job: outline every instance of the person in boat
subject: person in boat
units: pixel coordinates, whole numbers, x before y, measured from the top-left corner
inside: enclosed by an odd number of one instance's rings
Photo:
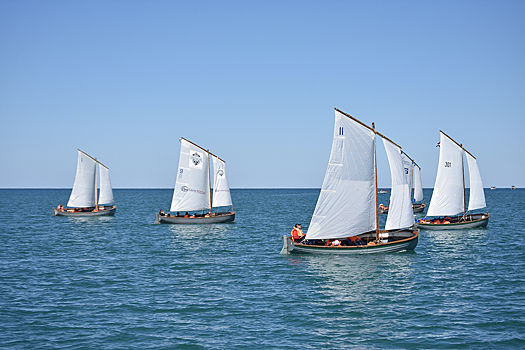
[[[190,217],[189,216],[189,214],[187,211],[184,216],[186,218]]]
[[[166,216],[165,212],[164,212],[162,208],[159,213],[160,216]]]
[[[330,245],[331,246],[337,246],[341,245],[341,242],[338,240],[336,239],[332,241]]]
[[[297,243],[301,242],[305,237],[305,235],[302,230],[301,228],[301,224],[296,224],[292,230],[291,232],[292,240]]]
[[[178,211],[176,214],[176,217],[180,217],[180,213]]]
[[[358,236],[351,236],[353,237],[349,237],[347,241],[348,243],[348,245],[353,245],[357,246],[366,245]]]
[[[62,204],[60,204],[57,206],[57,210],[59,211],[63,211],[63,207]]]

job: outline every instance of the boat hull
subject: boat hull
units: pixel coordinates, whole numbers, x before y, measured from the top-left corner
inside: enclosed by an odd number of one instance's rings
[[[53,216],[57,216],[78,217],[88,217],[107,216],[111,216],[115,214],[116,210],[116,206],[113,206],[109,208],[111,209],[100,209],[96,212],[91,211],[87,212],[77,212],[67,211],[59,211],[55,208],[53,208]]]
[[[461,222],[454,222],[447,224],[438,224],[424,223],[418,222],[417,225],[418,228],[429,230],[444,230],[463,229],[467,229],[485,227],[488,225],[490,214],[489,216],[489,213],[481,214],[468,215],[467,218],[473,219]],[[454,221],[462,218],[462,216],[458,216],[450,218]]]
[[[308,245],[296,243],[293,242],[290,236],[282,235],[283,247],[280,254],[301,253],[326,254],[336,254],[340,255],[345,254],[353,255],[366,254],[389,253],[396,252],[414,250],[418,243],[419,231],[407,230],[403,230],[401,231],[392,231],[388,233],[391,235],[402,233],[407,236],[395,241],[375,245],[353,246],[328,246]]]
[[[156,217],[155,224],[209,224],[222,223],[233,222],[235,219],[235,212],[231,212],[233,213],[228,213],[215,215],[210,217],[198,217],[192,218],[169,216],[160,216],[159,213],[155,213]]]
[[[422,204],[413,204],[413,212],[416,213],[423,212],[426,206],[424,203]]]

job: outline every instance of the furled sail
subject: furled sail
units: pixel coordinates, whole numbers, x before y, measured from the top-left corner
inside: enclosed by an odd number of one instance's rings
[[[74,184],[67,206],[70,207],[95,207],[96,171],[96,161],[86,154],[79,150],[78,151],[77,171]]]
[[[470,180],[470,192],[468,209],[469,211],[486,207],[484,192],[482,183],[480,173],[478,168],[476,159],[467,152],[465,152],[467,158],[469,170]]]
[[[386,150],[390,166],[392,185],[388,215],[385,227],[386,230],[400,229],[409,227],[414,224],[413,212],[411,200],[411,191],[407,182],[406,171],[407,164],[403,161],[401,149],[388,140],[383,138],[383,142]],[[410,163],[409,167],[412,168],[413,161],[405,157]]]
[[[109,175],[109,169],[100,163],[99,162],[100,184],[100,191],[98,201],[98,205],[110,204],[114,203],[114,201],[111,183]]]
[[[335,115],[335,124],[332,148],[328,166],[318,200],[307,232],[306,239],[343,238],[375,230],[376,226],[376,192],[374,166],[375,133],[371,130],[336,110]]]
[[[209,160],[208,152],[190,142],[185,139],[181,138],[181,147],[177,175],[170,212],[181,211],[193,211],[211,209],[210,205],[209,164]]]
[[[423,200],[424,196],[423,197],[423,192],[421,176],[421,171],[420,167],[416,165],[414,168],[414,200],[415,202],[419,202]]]
[[[437,175],[434,188],[429,207],[427,212],[427,216],[435,216],[456,215],[464,211],[463,153],[463,149],[455,142],[442,132],[440,134],[440,152]]]
[[[231,206],[232,202],[225,167],[225,162],[212,154],[213,165],[214,171],[214,175],[213,196],[212,203],[214,207]]]

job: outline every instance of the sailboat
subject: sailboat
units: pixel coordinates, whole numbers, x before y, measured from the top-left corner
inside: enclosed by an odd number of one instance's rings
[[[226,172],[225,161],[207,150],[186,139],[180,138],[181,145],[178,170],[170,211],[167,215],[162,211],[156,214],[155,224],[198,224],[231,222],[235,220],[235,212],[233,208]],[[214,172],[213,199],[211,197],[211,183],[210,158],[211,156]],[[220,208],[230,207],[225,211],[220,211]],[[214,213],[213,207],[218,208]]]
[[[489,219],[489,213],[469,214],[473,210],[485,208],[486,204],[483,187],[476,159],[474,156],[449,136],[440,130],[440,152],[438,169],[434,189],[427,213],[427,217],[439,217],[431,220],[426,217],[417,223],[418,227],[426,229],[457,229],[481,227],[487,226]],[[468,209],[465,200],[465,183],[463,153],[465,153],[468,163],[470,179],[470,193]]]
[[[404,173],[407,179],[411,193],[410,197],[412,202],[413,213],[423,212],[426,206],[425,203],[419,203],[424,200],[423,194],[421,178],[421,169],[413,159],[408,156],[405,152],[401,151],[401,155],[403,163],[404,169]],[[381,204],[379,206],[379,211],[381,214],[385,214],[389,212],[389,207]]]
[[[60,204],[57,208],[53,208],[53,216],[101,216],[114,215],[116,211],[116,205],[114,205],[113,193],[109,176],[109,169],[95,158],[78,149],[78,156],[76,176],[72,191],[66,207],[64,207]],[[98,165],[100,176],[100,194],[98,193],[97,184],[97,165]]]
[[[400,147],[375,130],[374,123],[371,128],[353,117],[335,108],[335,124],[331,155],[319,197],[305,239],[298,242],[286,235],[282,236],[283,247],[280,254],[288,254],[292,252],[335,254],[361,254],[394,252],[408,250],[414,250],[418,243],[419,231],[411,228],[414,223],[410,198],[410,192],[403,171]],[[381,136],[387,152],[392,176],[391,207],[384,230],[379,230],[376,147],[376,135]]]

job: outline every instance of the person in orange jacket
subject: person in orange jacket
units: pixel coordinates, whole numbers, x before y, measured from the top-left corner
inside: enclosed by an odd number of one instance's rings
[[[301,228],[301,224],[296,224],[292,230],[291,233],[292,238],[294,242],[299,242],[303,240],[305,236]]]

